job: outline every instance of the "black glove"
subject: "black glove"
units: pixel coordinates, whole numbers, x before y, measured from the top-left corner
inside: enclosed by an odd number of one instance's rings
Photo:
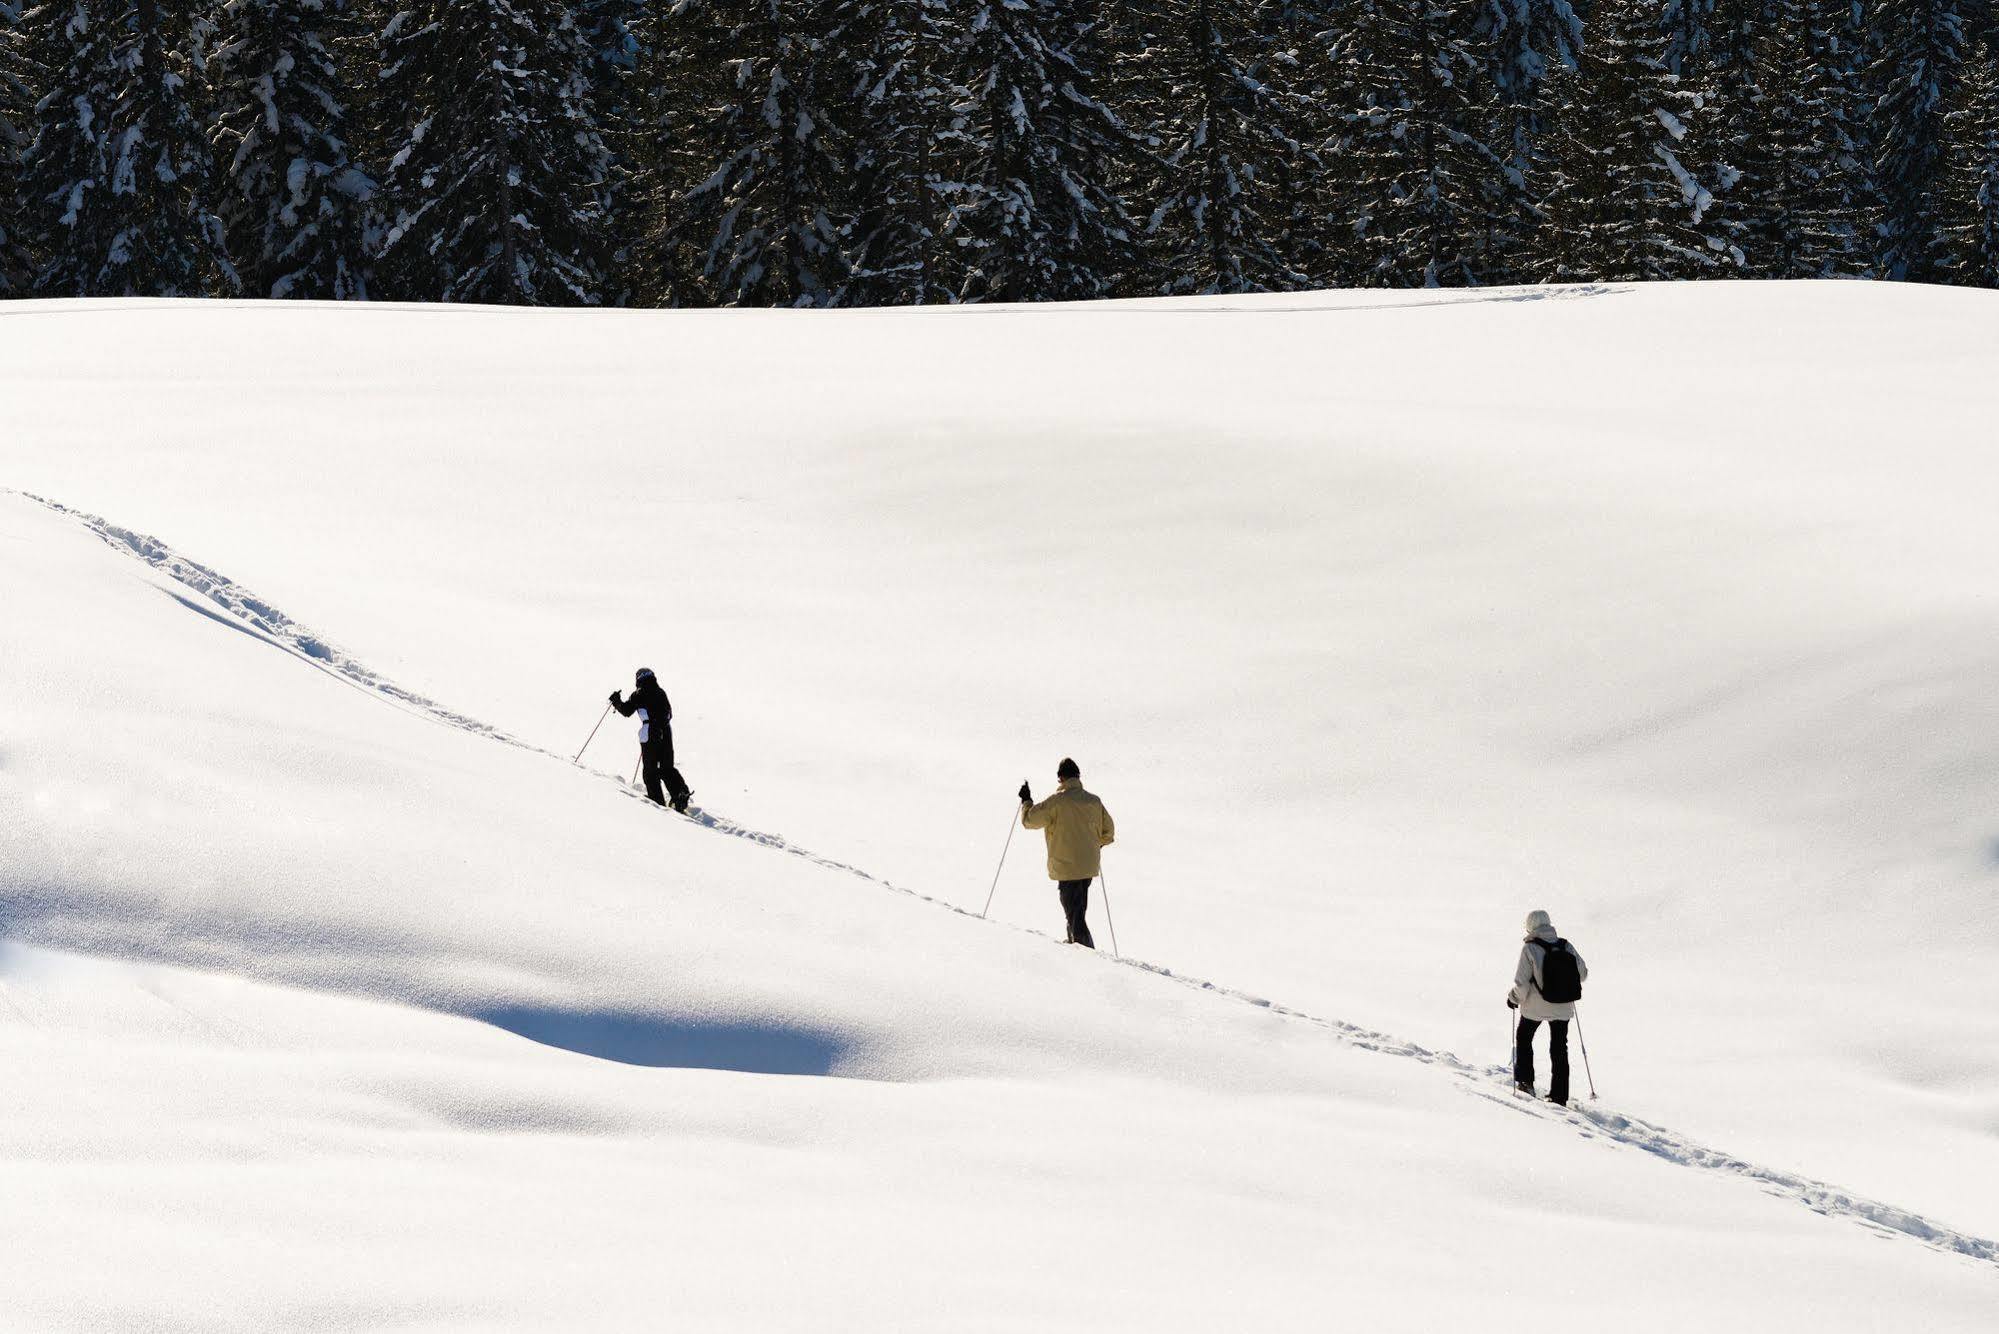
[[[1506,1003],[1509,1010],[1518,1010],[1518,1004],[1516,1000],[1509,996]]]
[[[614,706],[618,705],[621,701],[621,691],[613,691],[609,697],[609,702]]]
[[[1024,781],[1019,790],[1018,797],[1022,804],[1032,804],[1033,800],[1028,782]]]

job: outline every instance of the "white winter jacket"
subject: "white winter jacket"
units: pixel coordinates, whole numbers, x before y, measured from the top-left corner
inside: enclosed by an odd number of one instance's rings
[[[1576,1012],[1574,1003],[1551,1003],[1541,995],[1542,967],[1546,946],[1561,938],[1552,926],[1543,927],[1524,940],[1517,965],[1515,978],[1509,996],[1519,1007],[1520,1013],[1524,1018],[1545,1022],[1552,1020],[1573,1020]],[[1571,941],[1568,947],[1575,955],[1580,976],[1587,981],[1588,967]]]

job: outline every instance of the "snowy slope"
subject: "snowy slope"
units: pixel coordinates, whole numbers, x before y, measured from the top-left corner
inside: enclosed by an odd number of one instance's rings
[[[0,499],[0,597],[32,634],[11,636],[0,669],[6,716],[6,945],[0,954],[9,1186],[0,1295],[18,1327],[819,1328],[1319,1328],[1337,1314],[1410,1329],[1476,1320],[1507,1293],[1556,1291],[1574,1315],[1636,1329],[1679,1329],[1719,1301],[1779,1328],[1826,1328],[1898,1290],[1908,1296],[1858,1327],[1890,1328],[1916,1310],[1937,1329],[1984,1328],[1999,1267],[1993,1244],[1791,1181],[1762,1193],[1738,1162],[1712,1170],[1609,1116],[1560,1122],[1441,1062],[1046,942],[648,807],[603,778],[413,713],[276,642],[41,505]],[[97,958],[20,941],[79,944]]]
[[[1566,1250],[1577,1311],[1667,1329],[1722,1295],[1776,1327],[1892,1328],[1881,1293],[1965,1329],[1992,1309],[1994,1095],[1992,551],[1988,294],[1808,285],[1565,293],[1534,300],[1338,293],[1310,300],[935,313],[644,315],[29,303],[2,311],[0,482],[162,537],[308,624],[384,677],[546,750],[574,749],[608,689],[648,660],[675,694],[684,762],[704,806],[934,899],[979,907],[1016,783],[1073,751],[1120,819],[1110,879],[1124,946],[1158,965],[1485,1064],[1498,1058],[1518,913],[1546,905],[1592,957],[1591,1047],[1611,1105],[1680,1133],[1603,1120],[1567,1128],[1485,1102],[1457,1064],[1356,1050],[1336,1030],[1066,951],[737,836],[673,821],[540,754],[429,720],[223,624],[229,614],[44,505],[3,497],[4,638],[0,799],[20,807],[0,845],[11,1062],[43,1073],[6,1111],[36,1189],[69,1231],[8,1211],[9,1241],[48,1263],[1,1283],[82,1324],[61,1260],[95,1234],[164,1258],[102,1301],[217,1303],[176,1224],[255,1244],[226,1310],[291,1323],[632,1321],[669,1288],[690,1318],[928,1326],[947,1308],[1018,1324],[1322,1327],[1328,1309],[1436,1325],[1540,1285],[1533,1257]],[[1032,848],[1016,842],[995,916],[1046,929],[1055,913]],[[1945,1229],[1942,1247],[1871,1239],[1850,1214]],[[332,1243],[340,1254],[303,1289],[279,1258]],[[687,1259],[671,1282],[590,1281],[649,1272],[662,1250]],[[69,1085],[133,1115],[76,1116]],[[357,1299],[355,1275],[386,1267],[395,1290]],[[132,975],[46,947],[152,962]],[[588,758],[628,772],[628,734]],[[1768,1163],[1770,1197],[1729,1179]]]

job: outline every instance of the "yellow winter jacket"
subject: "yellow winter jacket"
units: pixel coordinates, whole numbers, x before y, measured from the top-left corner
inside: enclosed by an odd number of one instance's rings
[[[1044,830],[1049,878],[1057,881],[1094,879],[1101,868],[1100,849],[1114,842],[1114,822],[1099,798],[1083,789],[1079,779],[1061,780],[1055,793],[1039,803],[1023,806],[1021,820],[1023,828]]]

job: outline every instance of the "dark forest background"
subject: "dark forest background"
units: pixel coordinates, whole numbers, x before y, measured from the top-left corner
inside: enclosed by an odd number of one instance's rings
[[[209,0],[0,0],[0,296],[193,295],[680,306],[871,305],[1301,289],[1648,279],[1870,277],[1999,287],[1999,35],[1987,0],[817,0]]]

